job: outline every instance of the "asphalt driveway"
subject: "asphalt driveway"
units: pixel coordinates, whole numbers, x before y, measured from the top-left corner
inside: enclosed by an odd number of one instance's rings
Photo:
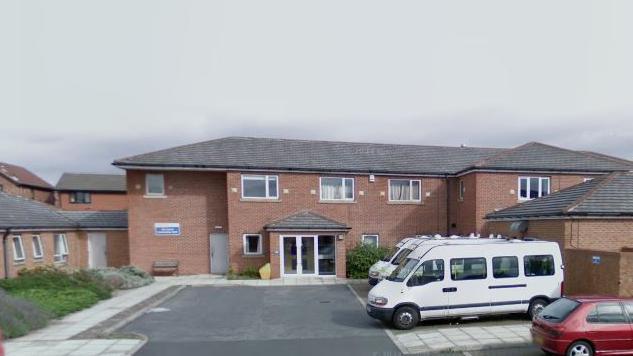
[[[136,355],[255,355],[400,355],[399,351],[384,331],[381,324],[367,316],[359,302],[345,285],[325,286],[251,287],[242,286],[224,287],[188,287],[172,299],[161,305],[159,311],[146,314],[125,327],[124,331],[140,333],[149,336],[149,341]]]

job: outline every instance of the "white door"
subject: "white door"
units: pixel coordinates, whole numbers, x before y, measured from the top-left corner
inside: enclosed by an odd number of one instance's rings
[[[318,273],[318,268],[317,263],[318,259],[317,236],[280,236],[280,254],[281,276],[288,276],[313,275]]]
[[[88,244],[89,266],[91,268],[102,268],[107,266],[107,257],[106,252],[107,248],[106,235],[105,233],[88,233]]]
[[[227,273],[228,269],[228,234],[224,233],[215,233],[210,235],[210,269],[211,273],[216,274],[223,274]]]

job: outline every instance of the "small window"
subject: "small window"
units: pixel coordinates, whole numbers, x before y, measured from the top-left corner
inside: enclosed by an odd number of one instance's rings
[[[463,180],[459,180],[459,193],[458,191],[459,196],[459,200],[464,200],[465,190],[465,185]]]
[[[258,175],[242,175],[242,198],[251,198],[274,199],[278,198],[278,176]]]
[[[21,262],[25,260],[25,257],[23,245],[21,236],[13,236],[12,240],[13,244],[14,260],[16,262]]]
[[[486,262],[485,258],[461,258],[457,259],[451,259],[451,276],[452,280],[469,280],[486,279],[487,275],[487,271]]]
[[[518,262],[518,258],[514,256],[504,256],[500,257],[493,257],[492,261],[493,267],[493,278],[511,278],[518,277],[519,273]]]
[[[262,255],[262,235],[256,234],[243,234],[244,254],[247,255]]]
[[[583,182],[587,182],[592,180],[595,178],[585,178],[584,177]]]
[[[554,260],[552,255],[535,255],[531,256],[524,256],[524,266],[525,276],[529,277],[534,276],[547,276],[554,275],[555,271]]]
[[[91,194],[88,192],[71,192],[70,195],[70,203],[77,204],[87,204],[91,203]]]
[[[444,278],[444,261],[440,259],[424,261],[413,274],[408,281],[408,286],[419,286],[438,281],[442,281]]]
[[[68,257],[68,246],[66,236],[65,234],[55,234],[54,237],[54,262],[66,262]]]
[[[586,320],[590,323],[622,324],[628,323],[627,319],[620,304],[618,303],[598,303],[594,308],[587,316]]]
[[[412,201],[417,202],[421,201],[421,181],[419,180],[393,179],[389,179],[389,201]]]
[[[164,178],[163,174],[146,174],[146,195],[161,196],[165,194],[164,185]]]
[[[320,178],[320,179],[320,194],[321,200],[354,200],[354,178],[323,177]]]
[[[519,190],[518,194],[520,200],[529,200],[545,196],[549,194],[550,190],[550,177],[519,177]]]
[[[43,256],[43,251],[41,239],[39,235],[35,235],[33,236],[32,236],[33,256],[36,259],[41,259]]]
[[[362,235],[362,243],[376,247],[380,246],[379,245],[379,236],[377,235]]]

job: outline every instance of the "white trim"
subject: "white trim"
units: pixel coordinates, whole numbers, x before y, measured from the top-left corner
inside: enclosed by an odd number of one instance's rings
[[[279,199],[279,177],[276,175],[267,175],[245,174],[241,174],[241,198],[245,200],[275,200]],[[262,180],[263,177],[265,185],[265,197],[248,197],[244,195],[244,180]],[[271,197],[269,190],[269,180],[274,177],[275,178],[276,188],[276,195]]]
[[[394,178],[392,179],[388,179],[388,201],[391,202],[421,202],[422,200],[422,183],[421,179],[412,179]],[[392,200],[391,197],[391,182],[394,181],[399,181],[408,181],[409,183],[410,194],[409,199],[399,200]],[[418,193],[419,199],[411,199],[413,191],[412,185],[416,180],[418,183]]]
[[[338,202],[342,201],[347,202],[351,202],[355,201],[355,177],[348,177],[326,176],[319,176],[319,200],[323,202]],[[323,178],[330,179],[341,179],[343,188],[343,199],[323,199],[322,180]],[[346,198],[346,188],[345,181],[350,179],[352,183],[352,198]]]
[[[279,239],[280,249],[280,277],[286,277],[319,276],[318,255],[318,235],[280,235]],[[295,238],[295,241],[297,253],[297,272],[294,274],[285,274],[285,260],[284,239],[286,238]],[[303,273],[302,258],[304,256],[298,256],[301,252],[302,246],[302,237],[313,237],[313,253],[314,265],[313,267],[314,273]],[[334,239],[336,245],[336,236],[334,234]]]
[[[24,249],[23,242],[21,235],[13,235],[12,238],[12,242],[14,258],[14,262],[21,262],[25,261],[26,256],[25,255]],[[20,253],[22,257],[18,257],[18,252],[16,248],[16,240],[19,241]]]
[[[519,176],[517,179],[517,196],[519,201],[527,201],[542,197],[551,194],[551,181],[550,177],[540,176]],[[530,183],[531,179],[538,179],[538,196],[535,198],[531,198],[530,195],[531,188]],[[526,197],[521,197],[521,182],[522,178],[526,180]],[[543,195],[543,187],[542,185],[544,180],[548,180],[548,190],[546,195]]]
[[[545,170],[536,170],[514,169],[470,169],[465,171],[464,171],[453,174],[448,174],[445,176],[452,177],[461,177],[468,174],[473,173],[479,172],[486,173],[505,173],[528,174],[540,174],[571,175],[595,175],[597,176],[606,175],[614,171],[597,172],[593,171],[567,171]]]
[[[459,179],[458,182],[458,199],[459,201],[463,201],[466,190],[465,184],[463,179]]]
[[[35,228],[37,229],[29,228],[11,228],[10,231],[13,232],[57,232],[80,231],[127,231],[129,228],[47,228],[49,229],[43,228]],[[6,229],[0,229],[0,232],[6,232]]]
[[[44,252],[43,246],[40,235],[32,235],[32,240],[33,258],[35,259],[39,259],[43,258]],[[37,240],[37,244],[38,244],[40,249],[40,253],[39,255],[37,254],[36,245],[35,241]]]
[[[54,262],[67,262],[67,257],[69,254],[67,239],[66,234],[55,234],[53,235],[54,243]],[[58,237],[60,237],[62,244],[62,250],[60,254],[56,253],[58,252],[55,245],[56,245]]]
[[[145,196],[143,197],[164,197],[165,195],[165,183],[164,174],[160,173],[146,173],[145,176]],[[149,192],[149,185],[148,181],[150,176],[157,176],[161,178],[162,184],[162,192],[160,193],[153,193]]]
[[[262,255],[263,253],[263,245],[262,247],[263,241],[262,234],[250,234],[246,233],[248,234],[243,234],[243,254],[246,255]],[[247,249],[247,236],[258,236],[258,245],[257,252],[248,252]]]
[[[376,243],[375,247],[379,247],[380,245],[380,241],[379,243],[380,238],[379,234],[365,234],[361,235],[361,240],[362,244],[369,244],[365,242],[365,238],[370,236],[373,237],[375,236],[376,238]]]
[[[633,216],[620,216],[598,215],[581,216],[579,215],[566,215],[562,216],[537,216],[523,217],[519,216],[498,218],[486,218],[485,220],[490,221],[494,221],[505,222],[512,221],[535,220],[633,220]]]

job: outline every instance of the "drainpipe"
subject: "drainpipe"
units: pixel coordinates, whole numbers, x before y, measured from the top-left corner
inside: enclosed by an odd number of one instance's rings
[[[11,232],[11,228],[7,228],[2,238],[3,257],[4,271],[4,279],[8,279],[9,277],[9,269],[7,255],[7,243],[6,245],[7,238]]]

